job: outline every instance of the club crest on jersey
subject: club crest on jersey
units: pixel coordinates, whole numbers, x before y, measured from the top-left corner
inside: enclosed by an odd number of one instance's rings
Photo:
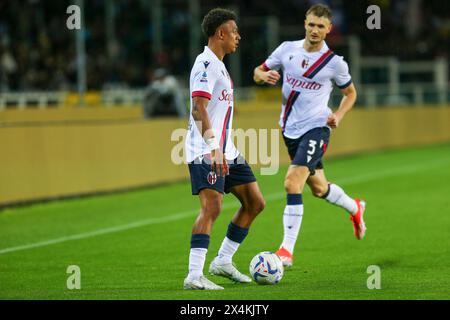
[[[309,65],[309,60],[305,59],[303,59],[302,64],[301,64],[303,69],[307,68]]]
[[[215,184],[217,180],[217,176],[215,172],[214,171],[210,171],[207,177],[207,180],[210,185],[214,185]]]
[[[204,61],[203,63],[206,70],[209,65],[211,63],[209,61]]]

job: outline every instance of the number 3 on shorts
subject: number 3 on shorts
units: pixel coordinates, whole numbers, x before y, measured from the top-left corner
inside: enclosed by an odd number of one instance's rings
[[[307,150],[307,152],[309,155],[313,155],[315,153],[317,141],[313,140],[309,140],[309,145],[310,149]]]

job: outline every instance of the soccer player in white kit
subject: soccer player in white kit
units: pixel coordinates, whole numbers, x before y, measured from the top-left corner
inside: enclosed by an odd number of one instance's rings
[[[283,137],[292,161],[285,178],[284,185],[288,197],[283,217],[284,235],[282,244],[276,253],[280,256],[284,266],[292,266],[294,248],[299,232],[303,214],[303,204],[302,195],[305,183],[311,188],[313,195],[345,209],[350,215],[356,238],[363,239],[366,229],[363,217],[365,202],[359,199],[351,199],[340,186],[328,182],[325,176],[321,159],[328,145],[331,129],[337,128],[344,115],[354,106],[357,94],[348,71],[348,66],[341,56],[334,54],[324,41],[331,28],[332,13],[327,5],[318,4],[313,6],[307,11],[305,23],[306,34],[304,40],[283,42],[268,58],[265,62],[254,69],[254,81],[258,84],[266,83],[274,86],[280,78],[279,69],[283,71],[282,100],[282,108],[279,123],[282,129]],[[332,80],[340,88],[343,95],[339,108],[333,113],[327,105],[332,88]]]
[[[234,105],[232,80],[223,62],[224,55],[235,52],[241,38],[236,23],[236,15],[231,11],[218,8],[210,11],[204,18],[202,24],[203,31],[208,38],[208,44],[194,62],[190,78],[191,107],[188,133],[186,139],[186,154],[191,180],[192,194],[200,197],[201,210],[192,228],[191,245],[189,259],[189,272],[184,281],[184,289],[218,290],[223,288],[203,276],[203,269],[209,244],[212,227],[221,210],[223,193],[232,193],[242,204],[228,226],[228,230],[217,255],[209,266],[209,273],[227,278],[239,283],[251,282],[250,277],[240,273],[232,263],[232,257],[245,237],[254,218],[263,210],[265,203],[251,168],[235,147],[230,137]]]

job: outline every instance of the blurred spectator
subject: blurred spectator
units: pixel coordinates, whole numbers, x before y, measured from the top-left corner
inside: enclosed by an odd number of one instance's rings
[[[282,0],[276,1],[200,0],[201,8],[200,16],[218,5],[235,9],[239,15],[239,24],[243,38],[241,51],[242,85],[252,85],[251,73],[253,68],[269,52],[264,38],[268,31],[262,21],[260,26],[249,25],[252,18],[273,16],[277,17],[280,24],[280,41],[302,38],[304,15],[309,6],[319,2],[329,4],[334,11],[334,28],[329,40],[333,47],[350,35],[356,35],[363,39],[361,49],[364,56],[393,55],[405,60],[432,59],[438,56],[448,57],[450,26],[450,2],[435,0]],[[152,1],[130,0],[114,0],[112,39],[108,38],[106,6],[109,2],[105,0],[84,1],[84,33],[86,42],[88,90],[101,90],[108,87],[146,87],[146,69],[164,68],[182,79],[188,79],[192,63],[190,55],[190,28],[189,0],[162,0],[162,47],[160,52],[155,52],[154,32],[152,22]],[[75,32],[65,28],[67,16],[66,9],[73,1],[24,0],[0,1],[0,91],[37,90],[76,90],[76,65]],[[366,8],[372,4],[380,5],[382,15],[382,30],[368,30],[366,26]],[[204,38],[198,49],[207,41]]]
[[[154,79],[148,87],[145,93],[144,102],[144,118],[151,118],[161,116],[176,115],[180,117],[184,117],[188,114],[181,95],[179,83],[173,75],[168,74],[166,70],[161,68],[154,71]]]
[[[2,49],[0,46],[0,76],[2,87],[0,90],[5,91],[6,91],[10,88],[8,88],[8,83],[13,80],[12,78],[16,75],[18,66],[16,61],[11,53],[8,49]]]

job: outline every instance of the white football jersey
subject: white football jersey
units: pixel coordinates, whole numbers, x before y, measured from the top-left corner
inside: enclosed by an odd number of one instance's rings
[[[308,52],[303,48],[304,40],[288,41],[282,43],[268,58],[263,65],[266,71],[270,69],[281,69],[283,73],[282,96],[282,108],[279,123],[286,137],[294,139],[299,137],[313,128],[326,126],[327,117],[332,112],[328,105],[328,101],[333,88],[332,79],[341,90],[352,83],[347,64],[342,57],[334,54],[325,43],[319,52]]]
[[[233,83],[223,62],[206,46],[203,52],[197,56],[190,74],[190,117],[188,131],[186,139],[186,158],[187,162],[191,162],[198,157],[206,154],[210,154],[210,150],[196,124],[192,115],[192,101],[193,97],[199,96],[207,98],[210,100],[206,109],[210,120],[213,132],[221,147],[227,160],[232,160],[238,157],[239,153],[232,141],[230,137],[232,126],[234,105],[233,90]]]

